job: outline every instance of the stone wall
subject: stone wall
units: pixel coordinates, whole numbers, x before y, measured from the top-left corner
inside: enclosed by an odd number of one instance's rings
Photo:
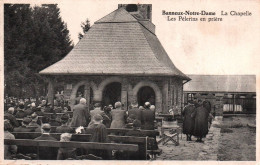
[[[82,85],[85,85],[85,97],[89,104],[90,94],[90,88],[92,88],[94,97],[93,100],[95,102],[102,102],[102,96],[104,88],[109,84],[113,82],[117,82],[121,83],[121,101],[125,106],[129,106],[132,102],[137,102],[137,94],[140,89],[145,86],[149,86],[154,90],[155,94],[155,102],[157,111],[167,113],[170,107],[175,106],[181,107],[182,95],[182,81],[177,78],[159,77],[127,76],[70,76],[57,80],[64,83],[64,95],[65,99],[69,100],[72,106],[74,105],[78,88]]]

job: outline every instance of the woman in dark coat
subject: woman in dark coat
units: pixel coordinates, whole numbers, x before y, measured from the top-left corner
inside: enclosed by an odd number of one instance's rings
[[[201,106],[197,107],[194,113],[194,114],[191,115],[195,117],[195,124],[193,134],[195,136],[198,138],[197,141],[198,142],[202,142],[202,138],[206,136],[208,133],[208,119],[209,113],[207,109],[204,107],[208,104],[205,102],[203,102],[203,104]]]
[[[193,116],[192,118],[192,115],[195,111],[195,106],[192,101],[189,101],[187,106],[184,109],[182,113],[183,117],[184,115],[183,126],[183,133],[187,135],[187,141],[191,141],[191,137],[193,133],[194,129],[194,125],[195,121]]]
[[[102,122],[103,122],[103,118],[100,114],[96,114],[93,118],[93,124],[89,125],[88,127],[93,133],[90,139],[90,142],[95,142],[108,143],[108,137],[106,127]],[[109,160],[111,157],[111,152],[110,152],[106,150],[98,150],[92,149],[94,150],[89,151],[89,153],[99,157],[101,157],[106,160]]]

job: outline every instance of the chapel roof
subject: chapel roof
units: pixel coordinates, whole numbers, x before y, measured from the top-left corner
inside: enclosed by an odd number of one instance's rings
[[[190,78],[184,74],[174,65],[158,39],[153,30],[154,26],[150,21],[144,20],[140,20],[128,12],[124,8],[120,8],[95,22],[88,32],[84,36],[64,58],[41,71],[40,74],[51,75],[132,75],[155,76],[177,76],[185,80],[190,80]]]

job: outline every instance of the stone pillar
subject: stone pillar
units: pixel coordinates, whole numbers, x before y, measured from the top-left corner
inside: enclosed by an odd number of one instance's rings
[[[128,97],[127,101],[128,99],[128,105],[131,105],[129,104],[134,103],[133,92],[133,90],[130,84],[128,84],[127,99]]]
[[[178,88],[178,97],[177,101],[178,111],[180,115],[181,113],[183,101],[182,97],[183,99],[183,91],[182,84],[183,86],[182,81],[183,80],[178,80],[177,86]]]
[[[54,82],[53,78],[48,78],[48,94],[47,95],[48,99],[48,103],[51,103],[52,107],[54,104]]]
[[[168,108],[169,104],[169,90],[168,92],[169,88],[169,84],[168,80],[166,80],[163,82],[163,86],[162,95],[163,95],[162,104],[163,105],[162,108],[161,112],[166,113],[167,113],[169,106]]]
[[[125,110],[128,108],[128,79],[127,78],[123,78],[122,84],[121,87],[121,103],[124,104]]]
[[[90,103],[90,85],[89,80],[86,80],[85,84],[84,85],[84,96],[83,96],[86,100],[87,106],[89,110],[90,105],[89,107]]]

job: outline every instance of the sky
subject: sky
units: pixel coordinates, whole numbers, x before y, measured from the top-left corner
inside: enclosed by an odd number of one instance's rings
[[[235,1],[229,0],[225,1],[193,0],[180,1],[166,0],[162,2],[156,1],[120,1],[125,4],[134,3],[152,4],[152,21],[156,27],[156,34],[175,66],[186,74],[213,74],[217,75],[228,74],[260,74],[260,57],[259,53],[260,51],[259,45],[260,41],[260,1],[254,0],[250,1],[242,0]],[[88,18],[93,26],[94,22],[117,9],[117,5],[121,2],[113,0],[112,1],[96,0],[87,0],[85,1],[59,1],[58,5],[60,9],[62,18],[67,24],[72,39],[75,45],[78,41],[78,33],[82,31],[80,24]],[[161,14],[163,10],[168,11],[193,11],[195,12],[203,10],[209,12],[216,12],[216,16],[202,16],[208,18],[217,17],[222,19],[222,21],[205,22],[199,21],[167,21],[167,16]],[[250,16],[220,16],[221,11],[230,13],[230,11],[243,12],[249,11],[253,14]],[[169,16],[172,17],[179,17],[177,16]],[[198,18],[198,16],[191,16]]]

